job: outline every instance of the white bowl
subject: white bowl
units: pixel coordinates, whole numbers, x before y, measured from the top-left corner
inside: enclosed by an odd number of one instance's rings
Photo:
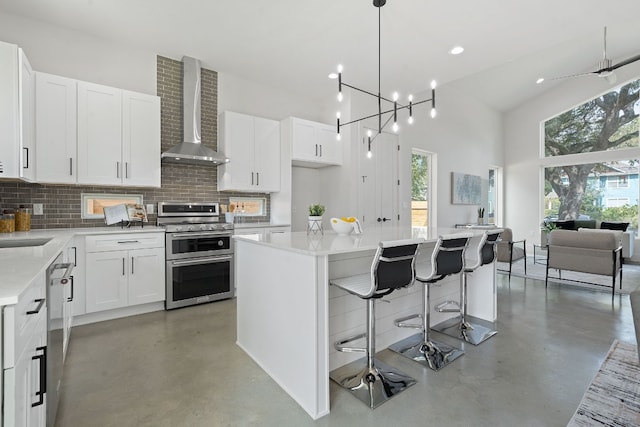
[[[338,234],[342,235],[346,235],[350,233],[353,229],[353,223],[344,221],[340,218],[335,218],[335,217],[330,219],[330,223],[333,230]]]

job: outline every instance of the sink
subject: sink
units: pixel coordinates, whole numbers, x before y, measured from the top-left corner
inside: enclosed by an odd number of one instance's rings
[[[53,238],[30,238],[28,239],[0,239],[0,248],[8,248],[29,247],[40,246],[44,245],[49,242]]]

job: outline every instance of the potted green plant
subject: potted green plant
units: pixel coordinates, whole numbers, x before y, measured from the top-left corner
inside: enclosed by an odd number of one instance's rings
[[[548,244],[548,237],[550,232],[557,228],[557,226],[555,222],[548,222],[544,221],[540,224],[541,230],[541,246],[545,248]]]
[[[484,217],[485,209],[481,207],[479,207],[477,211],[478,215],[478,219],[477,221],[478,225],[480,225],[484,224]]]
[[[322,217],[326,210],[324,205],[318,204],[313,204],[309,206],[308,227],[308,231],[322,231]]]

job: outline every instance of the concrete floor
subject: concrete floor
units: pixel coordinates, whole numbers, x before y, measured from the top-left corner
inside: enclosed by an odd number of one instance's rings
[[[66,363],[64,381],[56,426],[262,426],[420,426],[424,425],[461,426],[564,426],[568,422],[614,339],[636,343],[628,295],[616,296],[613,303],[609,292],[589,291],[551,284],[545,293],[544,282],[513,277],[510,286],[503,275],[498,274],[498,335],[477,347],[467,345],[465,355],[439,372],[434,372],[387,350],[379,352],[379,358],[397,367],[418,380],[417,384],[373,411],[331,382],[331,413],[315,422],[242,351],[235,344],[235,299],[165,312],[158,312],[74,328]],[[457,342],[446,337],[442,341]]]

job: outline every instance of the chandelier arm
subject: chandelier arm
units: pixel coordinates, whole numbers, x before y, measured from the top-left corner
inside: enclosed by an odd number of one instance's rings
[[[377,113],[367,116],[352,120],[352,121],[341,123],[340,126],[341,127],[372,118],[377,117],[381,115],[392,113],[394,112],[394,108],[389,110],[383,111],[381,113]],[[412,103],[412,106],[423,104],[431,101],[431,99],[424,100]],[[408,109],[409,105],[404,106],[398,106],[397,110]],[[391,118],[391,116],[387,121],[383,127],[384,128]]]

